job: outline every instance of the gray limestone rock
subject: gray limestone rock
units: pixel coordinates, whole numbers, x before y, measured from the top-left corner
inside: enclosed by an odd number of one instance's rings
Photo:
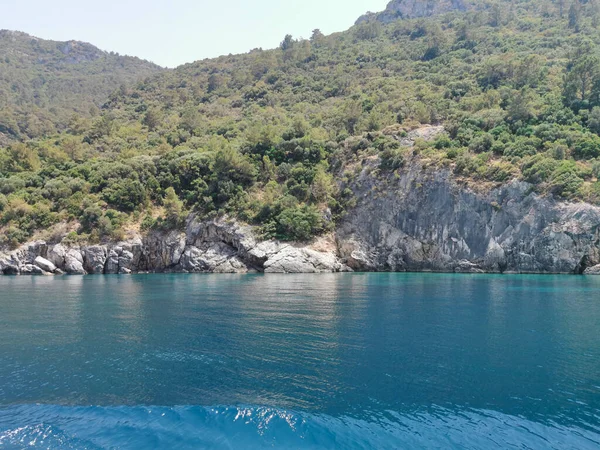
[[[86,274],[83,264],[83,257],[79,248],[71,248],[66,251],[65,258],[64,269],[67,274],[72,275],[82,275]]]
[[[600,275],[600,264],[597,265],[592,267],[587,268],[584,272],[584,274],[589,275]]]
[[[466,0],[391,0],[384,11],[377,13],[368,13],[360,17],[356,22],[358,24],[375,20],[384,23],[389,23],[401,19],[408,19],[434,16],[454,11],[465,11],[473,7],[473,2]]]
[[[560,273],[582,273],[590,267],[600,264],[600,208],[586,203],[570,203],[534,194],[529,184],[515,180],[501,187],[479,192],[458,184],[453,179],[449,170],[425,170],[418,160],[410,163],[395,176],[376,180],[365,168],[352,187],[357,199],[357,206],[349,211],[335,233],[341,260],[356,270],[459,271]],[[380,194],[374,194],[376,185]]]
[[[26,264],[20,267],[20,274],[25,275],[43,275],[44,271],[39,267],[35,265],[31,264]]]
[[[64,269],[65,264],[66,260],[66,256],[69,249],[65,246],[59,243],[52,247],[48,252],[47,259],[57,267]]]
[[[105,265],[107,257],[107,248],[104,246],[92,246],[86,247],[82,249],[83,261],[83,265],[84,269],[87,273],[94,274],[100,274],[104,273]]]
[[[46,259],[40,256],[39,256],[34,260],[34,264],[46,272],[53,273],[57,270],[57,268],[53,263]]]
[[[119,253],[123,250],[119,247],[115,247],[109,251],[106,259],[104,271],[105,274],[117,274],[119,271]]]
[[[118,258],[118,268],[119,266],[118,273],[128,274],[132,272],[134,257],[133,253],[127,250],[122,250]]]
[[[318,252],[310,249],[293,247],[288,245],[283,247],[269,257],[264,264],[264,269],[265,273],[311,273],[334,272],[346,271],[349,269],[341,264],[335,256],[331,254]]]

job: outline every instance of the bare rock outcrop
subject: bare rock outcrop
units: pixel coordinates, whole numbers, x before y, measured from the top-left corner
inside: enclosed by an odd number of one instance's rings
[[[66,273],[71,275],[94,274],[127,274],[136,272],[231,273],[262,272],[336,272],[350,269],[339,261],[335,251],[321,252],[296,245],[274,241],[261,241],[256,238],[253,227],[226,220],[202,221],[190,215],[185,231],[164,231],[156,230],[128,241],[113,244],[78,246],[64,242],[49,246],[41,241],[28,244],[8,254],[0,254],[0,272],[5,274]]]
[[[380,271],[506,272],[533,273],[592,273],[591,268],[600,264],[600,208],[589,204],[565,202],[536,194],[528,183],[515,180],[501,187],[479,192],[457,183],[448,169],[423,169],[422,164],[416,161],[386,179],[376,179],[367,166],[352,186],[357,199],[357,206],[349,212],[338,228],[336,235],[341,260],[355,270]],[[374,194],[376,185],[378,194]]]
[[[372,20],[376,20],[383,23],[389,23],[401,19],[409,19],[435,16],[455,11],[462,12],[466,11],[474,6],[472,1],[468,0],[391,0],[384,11],[377,13],[368,13],[360,17],[356,22],[358,24]]]

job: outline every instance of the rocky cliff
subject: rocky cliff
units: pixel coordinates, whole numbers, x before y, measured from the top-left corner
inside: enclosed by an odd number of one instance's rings
[[[357,20],[357,24],[372,20],[377,20],[384,23],[389,23],[399,19],[405,19],[427,17],[438,15],[454,11],[466,11],[470,6],[470,2],[463,0],[391,0],[384,11],[377,13],[368,13],[362,16]]]
[[[135,272],[201,272],[240,273],[248,272],[303,273],[349,271],[413,271],[600,274],[600,208],[589,204],[564,202],[535,194],[529,184],[515,180],[501,187],[477,191],[458,182],[449,169],[425,168],[420,159],[416,158],[394,174],[380,175],[377,159],[366,161],[360,174],[351,184],[358,203],[338,226],[332,245],[302,245],[260,240],[252,227],[225,220],[201,221],[194,216],[188,217],[186,231],[155,231],[120,243],[84,246],[65,243],[49,244],[38,240],[11,252],[0,253],[0,272],[6,274],[125,274]]]
[[[338,229],[336,236],[341,260],[354,270],[373,271],[517,272],[530,273],[600,273],[600,208],[588,204],[562,202],[535,194],[529,184],[515,180],[501,187],[479,192],[458,184],[453,178],[449,170],[425,169],[415,160],[395,176],[377,179],[369,173],[375,172],[376,162],[365,168],[354,184],[358,203]]]
[[[349,271],[348,267],[341,263],[335,252],[314,245],[305,246],[273,241],[261,241],[256,238],[253,228],[225,220],[215,221],[199,221],[193,216],[189,216],[185,231],[153,232],[120,243],[82,246],[65,243],[49,244],[42,241],[29,243],[12,252],[0,253],[0,274],[128,274],[134,272],[194,272],[241,273],[250,272],[285,273],[289,272],[306,273]]]

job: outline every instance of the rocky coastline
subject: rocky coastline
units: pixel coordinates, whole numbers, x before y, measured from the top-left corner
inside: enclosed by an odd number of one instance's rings
[[[66,243],[49,244],[43,241],[30,242],[9,253],[0,254],[0,273],[9,275],[24,274],[68,274],[73,275],[96,274],[127,274],[141,272],[208,273],[241,273],[254,272],[277,273],[312,273],[350,271],[348,267],[341,263],[335,252],[317,251],[308,246],[296,245],[274,241],[257,241],[252,227],[225,220],[197,221],[194,216],[189,216],[186,231],[155,231],[120,243],[97,245],[70,245]]]
[[[328,246],[259,240],[253,227],[225,219],[203,221],[191,215],[183,231],[151,231],[122,242],[97,245],[80,245],[39,241],[30,242],[13,251],[0,251],[0,273],[8,275],[25,274],[126,274],[140,272],[210,273],[312,273],[358,271],[395,271],[477,273],[537,273],[600,274],[600,208],[586,203],[571,203],[536,194],[529,184],[518,180],[481,192],[460,184],[447,169],[426,169],[416,161],[384,179],[375,175],[376,162],[366,165],[351,186],[358,201],[338,226]]]

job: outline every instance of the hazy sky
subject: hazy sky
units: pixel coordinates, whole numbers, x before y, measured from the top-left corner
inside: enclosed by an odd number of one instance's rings
[[[327,34],[349,28],[359,16],[367,11],[379,11],[384,9],[388,0],[211,0],[93,0],[0,0],[0,29],[20,30],[41,38],[59,40],[79,40],[89,42],[102,49],[140,57],[170,67],[208,57],[245,52],[257,47],[270,48],[276,47],[286,34],[308,38],[313,29],[318,28]]]

